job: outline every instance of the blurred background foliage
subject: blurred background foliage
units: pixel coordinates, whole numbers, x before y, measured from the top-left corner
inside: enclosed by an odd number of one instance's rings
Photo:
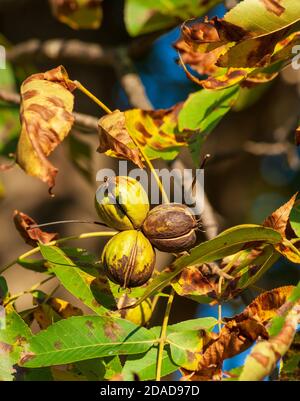
[[[240,98],[236,110],[229,113],[209,136],[202,148],[201,154],[211,153],[212,157],[206,168],[205,187],[208,197],[218,216],[222,228],[244,223],[260,223],[271,212],[282,204],[299,189],[300,175],[300,152],[293,146],[280,151],[280,147],[267,145],[292,143],[300,112],[300,72],[287,67],[272,84],[265,85],[258,95],[249,101],[249,96]],[[13,226],[12,214],[15,209],[21,210],[40,222],[64,219],[96,218],[93,203],[93,196],[97,185],[95,178],[97,170],[104,167],[116,167],[116,161],[95,152],[98,142],[95,136],[74,130],[73,135],[54,153],[53,160],[60,170],[54,200],[49,197],[43,183],[24,174],[17,166],[0,175],[0,210],[1,232],[0,263],[3,264],[25,251],[26,247]],[[102,4],[103,16],[101,27],[96,30],[74,30],[56,20],[52,15],[47,0],[33,0],[5,1],[0,2],[0,43],[8,49],[30,39],[77,39],[112,47],[127,45],[135,40],[127,33],[123,18],[124,2],[120,0],[104,0]],[[172,45],[179,37],[179,27],[173,21],[169,30],[162,31],[153,42],[134,61],[149,98],[155,108],[167,108],[180,101],[199,88],[189,80],[175,61],[177,54]],[[83,65],[67,60],[64,64],[71,77],[80,80],[111,108],[125,110],[131,106],[114,70],[109,66]],[[43,71],[56,67],[57,61],[30,58],[18,63],[7,62],[6,69],[0,70],[0,90],[17,91],[23,78],[36,71]],[[0,154],[2,162],[9,163],[8,155],[14,152],[20,129],[18,107],[0,102]],[[299,268],[281,258],[256,285],[261,288],[268,289],[281,285],[296,283],[300,278]],[[216,308],[197,304],[182,298],[176,300],[171,323],[196,316],[218,315]],[[5,273],[13,294],[37,282],[37,273],[29,273],[18,266]],[[223,316],[238,313],[258,292],[251,288],[243,296],[224,305]],[[78,93],[75,107],[76,111],[100,117],[102,112],[91,102]],[[71,225],[58,228],[62,236],[88,231],[89,227]],[[87,246],[99,256],[103,243],[98,238],[80,246]],[[245,355],[241,354],[233,361],[225,361],[225,371],[241,364]],[[226,9],[222,3],[209,12],[209,16],[222,16]],[[189,153],[183,149],[181,156],[189,168],[193,167]],[[75,301],[70,295],[60,288],[56,295]],[[30,298],[23,297],[20,308],[29,307]],[[163,267],[169,256],[160,254],[160,262]],[[249,146],[249,141],[263,144],[255,148]],[[50,289],[57,284],[51,284],[45,289]]]

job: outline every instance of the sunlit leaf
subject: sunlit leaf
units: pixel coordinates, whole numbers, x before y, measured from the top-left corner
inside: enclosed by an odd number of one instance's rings
[[[113,308],[115,305],[115,300],[111,292],[108,280],[102,277],[98,278],[92,275],[93,271],[89,274],[80,267],[80,262],[78,266],[68,257],[65,254],[60,248],[40,245],[41,252],[43,256],[47,261],[51,270],[60,281],[65,288],[74,295],[86,305],[98,314],[102,314],[109,308]]]
[[[74,100],[71,91],[75,90],[75,85],[68,80],[68,76],[64,68],[61,66],[47,72],[33,75],[26,79],[21,86],[21,95],[22,99],[21,116],[22,128],[17,150],[17,162],[27,174],[37,177],[48,184],[50,191],[55,184],[55,178],[58,170],[49,162],[47,158],[52,152],[64,139],[68,134],[71,129],[74,119],[72,113]]]
[[[169,109],[151,110],[145,110],[133,109],[125,112],[126,126],[130,133],[134,136],[136,140],[144,149],[148,157],[154,159],[159,157],[165,160],[171,160],[175,158],[179,152],[181,147],[186,145],[186,139],[184,134],[179,130],[178,123],[178,114],[184,105],[181,102]]]
[[[277,232],[269,228],[265,228],[261,226],[253,225],[242,225],[240,226],[232,227],[211,240],[204,242],[190,250],[190,254],[181,257],[176,260],[171,267],[166,269],[157,276],[152,281],[147,287],[143,295],[136,304],[138,304],[156,292],[160,291],[171,283],[174,278],[180,274],[185,267],[212,262],[221,259],[226,256],[232,255],[246,247],[251,247],[251,241],[258,241],[264,243],[273,243],[275,244],[281,241],[281,235]]]
[[[140,157],[140,153],[138,148],[134,143],[131,136],[126,127],[125,114],[116,109],[115,111],[103,117],[99,120],[99,136],[100,144],[97,152],[104,153],[104,152],[109,156],[113,156],[117,157],[124,158],[133,162],[142,169],[144,167],[143,163]]]
[[[26,367],[36,367],[58,365],[84,360],[121,354],[137,354],[146,352],[153,344],[154,340],[149,331],[123,319],[114,319],[106,317],[94,316],[79,316],[63,320],[53,324],[47,329],[30,338],[28,351],[22,355],[20,363]]]
[[[190,64],[196,71],[200,71],[210,58],[211,64],[205,66],[206,71],[210,70],[208,79],[200,79],[192,75],[186,70],[188,77],[197,83],[207,88],[220,89],[242,81],[254,75],[258,76],[266,66],[273,66],[276,70],[274,75],[267,78],[272,80],[283,66],[285,62],[290,62],[294,56],[292,49],[294,45],[298,43],[298,36],[296,32],[300,27],[300,6],[298,0],[281,0],[281,2],[264,0],[244,0],[231,9],[222,19],[216,17],[208,21],[201,22],[197,20],[185,24],[182,29],[182,39],[175,45],[182,54],[183,62]],[[198,53],[204,56],[199,58]],[[214,57],[210,57],[213,51]],[[182,40],[186,41],[184,46]]]
[[[274,369],[278,360],[287,352],[293,341],[296,331],[299,319],[299,307],[298,311],[294,310],[290,311],[284,321],[284,323],[280,331],[277,335],[271,336],[268,341],[261,341],[256,344],[247,358],[242,372],[239,378],[240,381],[257,381],[261,380],[272,372]]]
[[[200,160],[199,155],[204,140],[207,136],[217,125],[220,121],[234,105],[239,93],[238,87],[233,87],[228,89],[217,91],[204,90],[198,91],[190,95],[185,102],[178,116],[178,122],[179,130],[182,131],[188,130],[194,132],[188,140],[189,147],[195,164],[199,166]]]
[[[246,350],[259,338],[268,339],[269,335],[267,326],[273,317],[277,316],[278,311],[285,307],[293,293],[294,287],[290,286],[288,287],[281,287],[277,289],[263,293],[258,297],[240,314],[229,318],[223,318],[227,323],[222,328],[219,334],[205,345],[201,357],[198,361],[197,369],[194,372],[186,370],[184,374],[194,373],[192,380],[211,380],[218,377],[220,380],[220,374],[224,360],[232,357]]]

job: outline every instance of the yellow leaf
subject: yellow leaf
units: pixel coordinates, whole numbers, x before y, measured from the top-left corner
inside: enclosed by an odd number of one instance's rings
[[[74,99],[71,92],[76,88],[68,79],[67,73],[63,67],[61,66],[44,73],[35,74],[26,79],[21,86],[21,117],[22,127],[17,149],[17,162],[27,174],[37,177],[48,184],[50,192],[55,184],[55,178],[58,170],[49,162],[47,158],[50,154],[64,139],[68,134],[74,122],[74,118],[72,114]]]

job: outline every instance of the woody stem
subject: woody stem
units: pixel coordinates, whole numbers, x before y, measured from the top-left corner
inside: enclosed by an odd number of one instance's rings
[[[49,246],[54,246],[71,240],[84,239],[96,237],[100,237],[111,236],[117,234],[117,231],[104,231],[99,232],[93,232],[85,233],[75,236],[71,236],[52,241],[47,244]],[[2,274],[5,271],[9,268],[30,256],[31,256],[39,252],[40,250],[39,246],[35,248],[34,248],[18,257],[17,259],[11,262],[4,266],[0,273]]]
[[[157,361],[156,374],[156,381],[160,381],[161,377],[162,366],[163,354],[164,346],[166,341],[167,333],[167,328],[171,309],[174,298],[175,292],[173,287],[169,296],[167,305],[164,317],[159,340],[160,338],[158,349]]]

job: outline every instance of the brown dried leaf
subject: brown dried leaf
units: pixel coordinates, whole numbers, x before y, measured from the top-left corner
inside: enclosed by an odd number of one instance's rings
[[[215,380],[220,377],[223,361],[236,355],[244,351],[252,345],[259,337],[268,339],[268,334],[266,326],[270,319],[277,315],[278,310],[284,305],[294,289],[293,285],[287,287],[282,287],[263,293],[252,302],[242,313],[231,318],[223,319],[227,322],[220,332],[217,338],[211,340],[206,346],[203,351],[202,357],[199,362],[196,372],[184,372],[187,376],[191,375],[190,380]]]
[[[288,298],[291,294],[295,286],[283,286],[261,294],[250,303],[241,314],[235,316],[234,320],[238,321],[242,321],[249,318],[254,319],[258,321],[263,324],[267,322],[276,315],[278,309],[286,302]]]
[[[242,372],[239,378],[240,381],[259,381],[270,374],[274,369],[278,360],[286,353],[292,344],[300,317],[300,311],[299,306],[295,306],[288,314],[282,328],[278,334],[272,337],[267,341],[258,342],[253,348],[250,354],[247,358]]]
[[[99,126],[100,144],[98,150],[99,153],[105,153],[110,156],[120,157],[133,162],[140,168],[145,168],[141,159],[139,150],[134,143],[129,134],[126,126],[125,115],[124,113],[119,111],[120,110],[116,110],[111,113],[102,117],[99,121]]]
[[[39,228],[28,229],[33,225],[38,224],[33,219],[24,213],[15,210],[13,216],[15,226],[26,243],[33,247],[36,247],[38,242],[46,244],[58,238],[58,233],[50,233],[43,231]]]
[[[74,122],[74,118],[72,114],[74,99],[71,92],[75,89],[75,85],[70,81],[64,67],[60,66],[44,73],[35,74],[26,79],[21,86],[21,116],[22,128],[17,149],[17,162],[27,174],[37,177],[48,184],[50,191],[55,184],[55,177],[58,170],[49,162],[47,158],[52,152],[64,139],[68,134]]]
[[[273,212],[263,223],[263,226],[267,227],[272,228],[277,231],[284,237],[286,232],[287,226],[289,221],[289,217],[295,203],[298,193],[297,191],[296,195],[295,193],[290,200],[278,209]]]

